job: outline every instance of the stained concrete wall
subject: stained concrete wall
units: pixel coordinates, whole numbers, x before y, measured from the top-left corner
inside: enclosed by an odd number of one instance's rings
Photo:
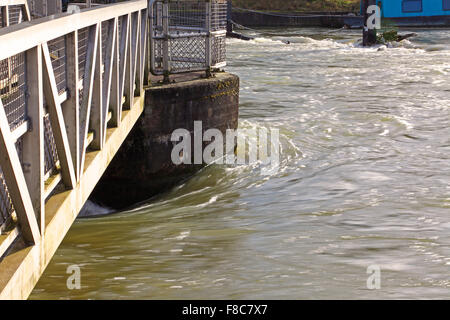
[[[114,208],[124,208],[145,200],[173,186],[189,176],[202,167],[202,165],[174,165],[171,159],[172,149],[177,142],[171,142],[171,136],[174,130],[181,128],[189,130],[193,138],[194,121],[202,121],[204,131],[211,128],[216,128],[225,134],[226,129],[236,129],[238,125],[239,85],[239,77],[226,73],[219,73],[213,78],[203,79],[154,87],[146,89],[145,110],[139,121],[126,140],[95,189],[92,196],[93,200]]]

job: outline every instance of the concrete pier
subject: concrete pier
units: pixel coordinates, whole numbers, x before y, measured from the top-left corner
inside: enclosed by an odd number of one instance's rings
[[[198,170],[203,165],[174,165],[171,160],[171,152],[176,142],[170,141],[173,130],[181,128],[190,131],[193,137],[194,121],[202,121],[203,131],[213,128],[218,129],[224,134],[227,129],[236,129],[238,125],[239,80],[237,76],[227,73],[217,73],[214,78],[203,79],[199,78],[178,83],[157,86],[146,89],[145,111],[113,160],[95,189],[92,196],[93,200],[114,208],[123,208],[148,199],[154,195],[168,189]]]

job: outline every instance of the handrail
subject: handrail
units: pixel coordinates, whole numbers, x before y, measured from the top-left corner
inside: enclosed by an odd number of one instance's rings
[[[141,10],[147,8],[147,0],[137,0],[124,2],[93,8],[85,9],[78,13],[63,13],[41,18],[0,29],[0,60],[1,60],[27,50],[47,41],[54,39],[83,28],[109,20],[115,17],[124,15],[130,12]]]

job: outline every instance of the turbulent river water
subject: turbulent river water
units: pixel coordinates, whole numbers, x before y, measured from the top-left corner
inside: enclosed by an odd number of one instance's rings
[[[92,219],[80,219],[75,222],[32,294],[31,299],[63,298],[81,299],[296,299],[449,298],[450,289],[450,30],[414,30],[418,37],[389,48],[362,48],[355,45],[361,31],[332,31],[324,29],[262,29],[255,41],[228,40],[228,70],[241,77],[240,128],[264,127],[280,129],[281,165],[279,171],[269,176],[261,174],[261,167],[214,165],[207,167],[185,183],[134,210]],[[66,284],[69,265],[79,265],[81,272],[81,290],[68,290]],[[380,267],[380,290],[367,289],[368,266]],[[105,211],[94,206],[91,211]]]

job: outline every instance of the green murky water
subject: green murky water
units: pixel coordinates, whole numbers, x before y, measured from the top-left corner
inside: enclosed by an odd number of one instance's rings
[[[330,32],[323,29],[288,29],[282,31],[283,36],[264,36],[250,42],[231,40],[228,44],[228,70],[241,76],[241,127],[279,128],[282,147],[280,171],[272,176],[261,175],[260,168],[253,166],[210,166],[182,185],[135,210],[94,219],[77,220],[70,231],[32,294],[31,299],[219,299],[432,298],[449,298],[450,291],[450,30],[419,30],[417,38],[388,49],[363,49],[352,44],[359,36],[359,31]],[[381,269],[381,290],[367,290],[367,267],[378,264]],[[80,267],[82,289],[67,290],[67,267],[75,264]],[[292,44],[286,45],[279,40],[289,40]],[[272,34],[281,30],[264,30]]]

